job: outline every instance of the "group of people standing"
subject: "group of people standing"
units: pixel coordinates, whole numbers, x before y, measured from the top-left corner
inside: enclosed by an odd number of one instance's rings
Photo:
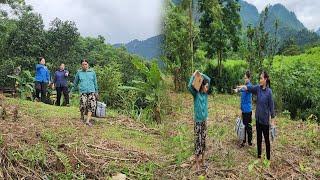
[[[234,90],[241,93],[241,114],[243,122],[245,126],[245,138],[240,146],[243,147],[247,141],[249,146],[253,146],[252,139],[252,94],[257,95],[256,109],[255,114],[256,124],[257,140],[258,158],[261,158],[262,136],[264,137],[266,148],[266,155],[268,160],[270,160],[270,146],[269,131],[271,124],[273,127],[275,122],[274,120],[275,114],[269,75],[264,70],[260,75],[260,80],[258,85],[253,86],[250,81],[252,76],[248,70],[244,75],[244,81],[245,85],[239,86]],[[188,85],[188,89],[191,93],[194,99],[194,108],[195,160],[196,167],[199,169],[200,165],[204,165],[205,157],[207,131],[208,109],[208,93],[211,79],[206,75],[196,70],[191,77]],[[79,89],[80,95],[80,113],[81,119],[87,126],[93,126],[90,122],[92,116],[95,111],[98,97],[98,86],[96,74],[93,70],[89,68],[89,62],[85,59],[81,61],[81,69],[76,74],[70,93],[74,92],[77,89]],[[47,88],[51,81],[49,69],[45,65],[45,60],[42,56],[36,66],[35,86],[36,90],[35,97],[43,102],[46,101]],[[53,83],[52,83],[57,92],[57,96],[56,105],[60,106],[60,100],[63,93],[66,105],[69,105],[69,97],[68,82],[69,72],[65,69],[65,65],[61,64],[59,68],[54,74]],[[200,76],[202,80],[201,83],[200,88],[194,88],[193,81],[195,80],[195,76]],[[85,119],[85,114],[88,117]]]
[[[49,69],[47,68],[45,58],[41,57],[40,56],[38,64],[36,65],[35,84],[35,96],[36,100],[46,103],[48,102],[48,98],[47,91],[49,86],[56,89],[57,95],[56,102],[54,103],[58,106],[60,106],[61,97],[63,92],[64,98],[64,102],[66,106],[69,106],[69,98],[68,83],[67,79],[69,75],[69,71],[65,70],[65,65],[61,64],[59,68],[54,74],[53,78],[53,82],[51,82],[51,78]]]
[[[45,58],[40,57],[37,66],[36,64],[35,87],[35,99],[42,102],[47,103],[48,99],[47,93],[48,85],[55,89],[57,93],[55,105],[60,106],[61,104],[61,98],[63,93],[64,99],[64,104],[69,107],[69,98],[75,90],[79,89],[80,95],[80,108],[81,120],[89,126],[93,126],[90,121],[92,116],[96,109],[97,100],[98,96],[98,85],[97,81],[96,74],[93,70],[89,68],[89,62],[85,59],[81,61],[81,70],[78,70],[75,76],[74,83],[69,93],[68,84],[69,71],[65,69],[65,65],[61,64],[58,70],[54,74],[52,82],[51,79],[50,72],[45,63]],[[85,120],[85,115],[88,117]]]
[[[251,83],[251,75],[248,70],[244,75],[244,81],[245,85],[237,86],[235,92],[241,92],[241,101],[240,106],[242,119],[245,126],[245,139],[241,142],[240,147],[244,147],[247,141],[249,146],[253,146],[252,139],[252,94],[257,96],[255,116],[256,122],[257,146],[258,158],[261,158],[262,150],[262,136],[264,137],[266,148],[266,156],[269,161],[271,154],[269,131],[270,127],[275,125],[275,119],[274,102],[272,97],[272,93],[270,79],[268,73],[265,71],[261,72],[260,77],[259,84],[254,86]],[[194,133],[195,137],[194,141],[195,145],[195,164],[197,169],[200,169],[200,166],[204,166],[206,145],[207,127],[206,122],[208,118],[208,90],[210,86],[210,78],[204,74],[200,73],[199,71],[195,71],[191,77],[188,85],[188,89],[194,97]],[[193,82],[197,74],[201,74],[203,80],[199,90],[198,90],[193,86]]]

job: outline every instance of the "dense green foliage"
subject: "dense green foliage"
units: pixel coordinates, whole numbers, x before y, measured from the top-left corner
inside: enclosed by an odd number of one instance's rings
[[[218,78],[217,79],[219,71],[218,68],[217,63],[209,63],[206,68],[204,72],[206,74],[211,78],[211,88],[215,88],[218,92],[223,93],[231,93],[235,86],[243,83],[243,76],[245,71],[247,70],[248,66],[246,62],[239,60],[229,60],[223,65],[222,72],[222,76]]]
[[[192,64],[191,59],[192,55],[192,51],[190,47],[190,30],[189,28],[190,18],[188,15],[186,10],[180,5],[176,6],[170,3],[167,8],[167,13],[164,22],[163,32],[164,34],[164,42],[163,46],[164,54],[164,60],[166,63],[167,69],[172,73],[174,77],[175,89],[179,91],[185,90],[186,86],[186,82],[192,70],[191,69]],[[196,34],[198,28],[194,26],[190,29],[194,32],[191,34]]]
[[[320,83],[319,79],[320,75],[320,63],[319,59],[320,55],[320,47],[316,47],[306,51],[304,54],[293,56],[276,56],[272,68],[268,68],[267,61],[262,68],[268,71],[271,79],[271,87],[273,91],[277,113],[289,112],[292,118],[302,119],[306,120],[307,119],[317,120],[319,123],[320,111]],[[231,90],[238,84],[243,84],[243,76],[248,66],[246,62],[241,60],[229,60],[224,64],[223,71],[223,75],[221,78],[217,78],[217,65],[212,63],[208,65],[205,71],[212,79],[212,86],[219,92],[226,93],[231,93]],[[256,84],[259,80],[255,78],[251,80]],[[254,74],[254,77],[258,77],[258,74]]]
[[[202,17],[200,19],[200,23],[199,27],[201,40],[207,53],[207,57],[210,58],[217,57],[218,63],[219,75],[218,77],[222,76],[222,64],[223,60],[227,58],[227,51],[237,51],[239,46],[240,40],[240,36],[241,24],[239,12],[240,10],[240,6],[236,0],[199,0],[200,8],[200,12],[203,13]]]
[[[156,61],[153,61],[149,68],[147,65],[142,62],[138,60],[134,60],[133,63],[135,66],[135,68],[139,70],[143,76],[142,78],[136,80],[132,80],[133,86],[123,86],[119,88],[121,89],[138,91],[137,92],[142,95],[141,101],[145,101],[145,105],[147,108],[147,113],[152,115],[148,117],[152,117],[157,123],[161,123],[161,107],[164,101],[165,93],[164,85],[163,76],[160,70]],[[141,107],[138,107],[141,114]]]
[[[309,50],[304,54],[299,55],[295,56],[277,56],[271,71],[272,83],[274,84],[272,88],[276,98],[277,106],[280,110],[288,110],[291,114],[291,118],[298,118],[307,119],[313,117],[310,115],[315,115],[319,121],[320,113],[320,79],[319,81],[320,73],[320,63],[319,59],[320,55],[320,47],[316,47]]]
[[[130,112],[136,109],[135,104],[137,100],[145,97],[145,94],[133,93],[127,93],[119,89],[118,86],[132,85],[132,81],[138,79],[144,80],[145,76],[140,70],[135,68],[134,62],[144,64],[144,59],[136,55],[129,54],[124,47],[115,47],[105,42],[105,38],[101,36],[95,37],[82,37],[78,31],[75,23],[71,21],[63,21],[57,18],[50,23],[48,30],[44,29],[44,25],[41,15],[34,12],[23,3],[15,3],[12,4],[17,12],[15,18],[8,16],[2,16],[0,23],[1,32],[0,33],[0,69],[1,73],[0,78],[0,87],[7,87],[16,88],[21,98],[32,98],[33,88],[34,90],[33,78],[35,74],[35,66],[38,62],[38,57],[44,57],[46,60],[46,64],[49,69],[52,76],[62,62],[65,64],[67,69],[70,73],[69,81],[72,82],[73,78],[80,66],[81,59],[88,59],[90,65],[97,73],[100,96],[100,100],[107,103],[108,107],[117,108],[121,107]],[[20,75],[14,72],[19,66]],[[159,98],[160,92],[153,92]],[[151,63],[153,68],[155,63]],[[152,86],[152,90],[156,89]],[[159,109],[161,107],[155,106]]]

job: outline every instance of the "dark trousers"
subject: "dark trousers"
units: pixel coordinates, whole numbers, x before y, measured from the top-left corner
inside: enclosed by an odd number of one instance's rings
[[[39,99],[42,99],[40,100],[45,103],[46,103],[47,97],[47,89],[48,83],[44,82],[40,82],[36,81],[35,84],[36,92],[35,97]],[[40,98],[40,94],[41,94],[41,98]]]
[[[270,160],[270,147],[269,130],[269,125],[265,125],[260,123],[257,121],[256,125],[257,135],[257,142],[258,154],[258,158],[262,157],[261,156],[262,142],[262,133],[264,138],[266,146],[266,151],[267,159]]]
[[[64,98],[64,104],[69,104],[69,100],[68,87],[56,87],[57,96],[56,105],[59,106],[60,106],[60,102],[62,94],[63,92]]]
[[[252,143],[252,112],[248,112],[250,113],[242,113],[243,123],[245,126],[245,138],[243,142],[244,143],[246,143],[247,138],[248,140],[248,144],[251,145]]]

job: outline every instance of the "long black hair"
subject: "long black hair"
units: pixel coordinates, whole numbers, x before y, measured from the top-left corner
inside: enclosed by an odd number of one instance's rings
[[[271,88],[271,83],[268,73],[266,71],[262,71],[261,76],[262,74],[265,79],[266,79],[267,87]]]
[[[249,80],[251,78],[251,74],[249,70],[248,69],[245,73],[246,76]]]
[[[82,59],[80,64],[83,64],[81,63],[86,62],[88,65],[89,63],[87,59],[83,59],[83,61]]]

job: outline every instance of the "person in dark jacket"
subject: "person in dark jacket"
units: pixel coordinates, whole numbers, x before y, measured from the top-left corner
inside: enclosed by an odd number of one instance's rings
[[[243,147],[245,144],[247,139],[248,141],[248,145],[251,146],[252,146],[252,93],[244,90],[245,89],[235,89],[236,92],[240,92],[241,94],[241,105],[240,103],[241,109],[241,114],[243,122],[243,123],[245,126],[245,138],[241,144],[240,146]],[[245,85],[248,86],[252,86],[251,81],[250,83],[251,75],[250,71],[246,71],[245,75],[244,76]]]
[[[260,80],[259,85],[253,86],[249,86],[245,85],[243,86],[239,86],[236,88],[243,89],[256,95],[257,95],[257,100],[255,116],[256,120],[257,141],[258,157],[259,158],[261,158],[262,140],[262,134],[263,136],[265,141],[266,147],[266,155],[268,160],[270,160],[270,155],[271,157],[270,151],[271,147],[270,146],[270,140],[269,135],[270,125],[273,126],[275,125],[275,119],[274,121],[275,115],[274,104],[270,82],[269,74],[265,71],[263,71],[260,75]]]
[[[55,86],[57,94],[57,98],[56,103],[57,106],[60,106],[60,103],[62,92],[64,96],[64,104],[67,106],[69,106],[69,97],[67,77],[69,76],[69,72],[66,70],[65,69],[65,65],[63,64],[61,64],[59,68],[60,69],[56,71],[54,75],[54,79],[53,82]]]
[[[35,86],[36,92],[35,96],[38,100],[42,99],[40,100],[45,103],[46,103],[47,91],[48,84],[50,83],[50,73],[48,69],[45,65],[45,59],[42,57],[40,57],[39,60],[39,64],[36,65],[36,71],[35,82]],[[40,97],[41,94],[41,98]]]

